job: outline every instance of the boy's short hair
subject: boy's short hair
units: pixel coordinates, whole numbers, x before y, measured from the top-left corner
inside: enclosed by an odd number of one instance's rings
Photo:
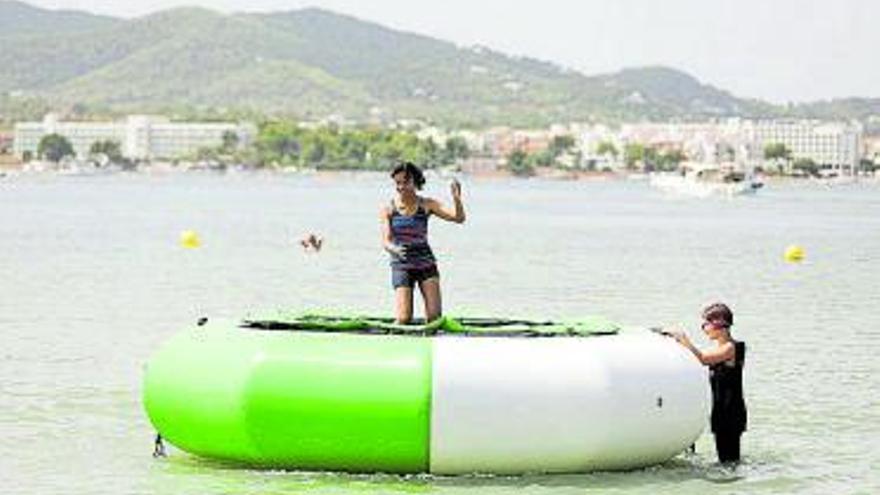
[[[733,314],[729,307],[725,304],[720,302],[716,302],[704,308],[702,314],[703,319],[728,329],[733,325],[734,321]]]

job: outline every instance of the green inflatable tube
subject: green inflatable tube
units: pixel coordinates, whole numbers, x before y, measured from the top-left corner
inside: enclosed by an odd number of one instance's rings
[[[144,383],[144,402],[152,423],[164,438],[184,450],[206,457],[237,460],[261,467],[296,466],[300,469],[357,471],[426,472],[429,466],[431,395],[431,345],[429,339],[392,336],[309,332],[280,332],[244,330],[235,324],[215,324],[182,332],[164,345],[150,360]]]
[[[468,423],[458,419],[478,410],[477,423],[491,425],[510,413],[507,405],[494,409],[480,399],[505,387],[490,388],[473,396],[468,392],[490,384],[481,378],[493,376],[486,371],[458,372],[476,364],[486,364],[504,376],[529,367],[529,353],[511,360],[503,358],[531,341],[537,351],[548,347],[540,341],[558,341],[552,348],[582,353],[571,345],[598,335],[614,335],[619,327],[602,318],[592,317],[567,322],[535,321],[503,318],[445,317],[425,324],[399,325],[389,318],[349,315],[280,312],[238,321],[205,321],[174,336],[156,351],[148,363],[144,380],[144,405],[151,422],[162,437],[180,449],[199,456],[258,467],[290,469],[397,473],[456,472],[456,460],[469,459],[471,436]],[[504,441],[522,432],[516,427],[492,440],[503,451]],[[518,469],[501,456],[502,464],[488,467],[505,473]],[[542,400],[525,395],[522,404],[532,404]],[[496,367],[496,362],[514,365],[508,372]],[[547,355],[555,362],[562,355],[555,351]],[[560,368],[559,377],[567,376],[567,368]],[[554,373],[545,383],[558,382]],[[580,459],[580,451],[569,456]]]

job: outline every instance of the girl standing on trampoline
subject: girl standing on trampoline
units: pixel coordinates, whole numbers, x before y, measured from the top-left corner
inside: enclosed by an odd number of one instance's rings
[[[395,291],[396,307],[395,315],[397,324],[411,323],[413,310],[413,288],[418,284],[425,306],[425,320],[429,323],[442,315],[442,302],[438,270],[436,260],[428,242],[428,219],[433,215],[450,222],[463,223],[466,217],[461,197],[461,184],[454,179],[450,186],[453,203],[451,210],[435,199],[418,195],[425,182],[423,172],[412,163],[406,162],[395,167],[390,175],[394,181],[397,195],[388,204],[381,207],[380,218],[382,246],[390,255],[392,285]]]

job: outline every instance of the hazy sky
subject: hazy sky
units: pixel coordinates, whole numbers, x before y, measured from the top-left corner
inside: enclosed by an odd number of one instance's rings
[[[682,69],[704,81],[744,97],[756,97],[777,102],[798,101],[851,96],[880,97],[880,57],[875,52],[880,46],[880,1],[872,0],[407,0],[25,0],[32,4],[52,8],[71,8],[130,18],[174,6],[197,5],[224,12],[288,10],[316,6],[374,21],[390,27],[432,36],[464,45],[480,44],[514,55],[526,55],[555,62],[591,74],[614,71],[627,66],[666,65]]]

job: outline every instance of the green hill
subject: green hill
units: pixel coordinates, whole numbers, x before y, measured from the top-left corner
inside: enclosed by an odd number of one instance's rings
[[[2,36],[31,34],[62,33],[93,30],[111,26],[122,21],[113,18],[66,10],[53,11],[36,8],[24,3],[6,0],[0,0],[0,32]]]
[[[693,119],[723,116],[788,115],[792,110],[739,98],[674,69],[662,67],[637,68],[591,77],[543,61],[509,56],[483,47],[463,48],[441,40],[390,29],[351,17],[313,8],[280,13],[223,15],[206,9],[180,8],[126,21],[82,13],[42,10],[16,2],[0,0],[0,42],[4,48],[0,52],[0,112],[9,118],[52,107],[96,113],[145,112],[198,115],[237,112],[313,117],[335,114],[358,120],[373,119],[420,118],[450,124],[477,126],[496,124],[524,126],[576,120]],[[853,105],[833,105],[834,112],[851,111]],[[825,107],[816,107],[812,111],[820,114]]]

